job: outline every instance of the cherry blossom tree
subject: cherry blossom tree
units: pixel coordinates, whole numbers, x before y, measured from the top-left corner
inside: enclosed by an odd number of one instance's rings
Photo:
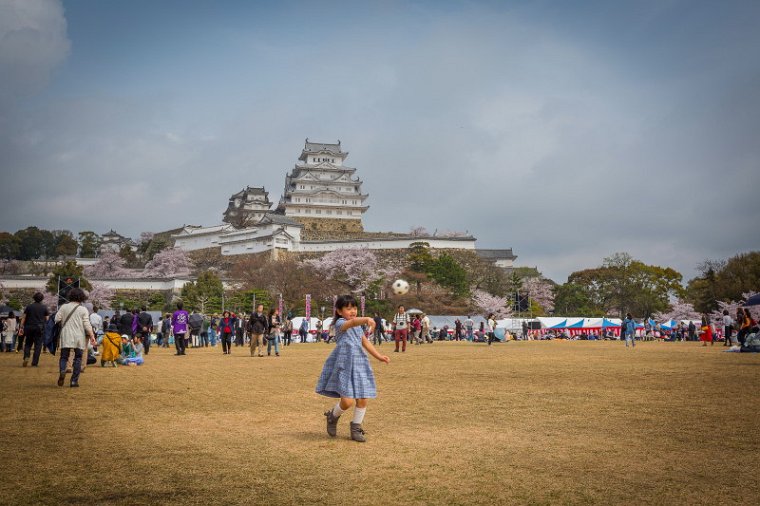
[[[522,282],[520,292],[529,297],[529,299],[535,302],[542,307],[544,311],[548,312],[552,310],[554,306],[554,293],[552,285],[548,281],[541,277],[526,277]]]
[[[108,250],[103,253],[95,264],[84,269],[86,275],[91,278],[124,278],[129,276],[129,271],[125,268],[126,260],[113,250]]]
[[[415,226],[417,227],[412,227],[410,230],[410,235],[414,237],[426,237],[430,235],[428,231],[425,227],[421,226]]]
[[[483,290],[475,289],[472,293],[472,303],[485,314],[493,313],[496,318],[504,318],[509,316],[513,313],[509,299],[505,297],[494,296]]]
[[[144,277],[161,278],[168,278],[176,276],[184,276],[189,274],[192,264],[185,251],[172,247],[163,250],[157,253],[150,262],[147,263],[142,274]]]
[[[671,305],[669,311],[660,313],[656,313],[652,316],[655,321],[660,322],[675,320],[679,321],[684,320],[699,320],[702,316],[695,310],[693,305],[680,299],[676,299]]]
[[[346,286],[353,292],[357,293],[365,291],[373,284],[392,276],[398,272],[397,268],[387,265],[380,265],[378,258],[372,251],[365,249],[341,249],[323,255],[321,258],[306,260],[304,262],[329,279],[336,281]]]
[[[103,309],[111,309],[111,303],[115,295],[115,291],[103,283],[96,282],[92,282],[92,287],[88,293],[88,298],[91,303],[98,306]]]

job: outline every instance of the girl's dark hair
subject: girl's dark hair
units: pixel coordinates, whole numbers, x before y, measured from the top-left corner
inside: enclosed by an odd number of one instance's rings
[[[87,296],[84,291],[80,288],[74,288],[69,292],[68,297],[69,301],[73,302],[77,302],[81,303],[87,300]]]
[[[226,310],[222,313],[222,317],[224,317],[226,314],[229,318],[230,315],[230,312]]]
[[[349,295],[342,295],[338,297],[335,304],[335,308],[336,312],[333,318],[333,322],[337,321],[341,317],[337,311],[349,306],[358,307],[356,300],[352,295],[348,294]]]
[[[176,304],[176,306],[178,310],[182,310],[183,308],[183,302],[179,301]]]
[[[33,296],[33,300],[38,303],[42,302],[44,298],[44,295],[40,292],[36,292]]]

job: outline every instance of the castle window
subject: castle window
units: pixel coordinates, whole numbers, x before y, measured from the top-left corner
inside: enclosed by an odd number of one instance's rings
[[[316,209],[315,212],[315,214],[321,214],[321,210],[320,209]]]
[[[331,215],[332,213],[332,211],[331,210],[327,210],[326,213],[326,214]]]

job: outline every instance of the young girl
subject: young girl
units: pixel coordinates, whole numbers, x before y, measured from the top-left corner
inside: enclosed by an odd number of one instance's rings
[[[339,402],[330,410],[324,413],[327,419],[327,433],[332,437],[336,436],[338,418],[355,403],[354,416],[350,426],[351,439],[358,442],[366,442],[362,425],[368,399],[376,397],[376,388],[373,372],[367,357],[361,350],[362,345],[370,355],[383,362],[389,363],[389,357],[379,354],[363,332],[361,326],[365,324],[368,328],[368,336],[373,334],[375,323],[372,317],[357,317],[357,303],[352,295],[339,296],[336,302],[336,313],[334,319],[336,331],[336,347],[327,359],[317,384],[316,392],[327,397],[340,398]]]

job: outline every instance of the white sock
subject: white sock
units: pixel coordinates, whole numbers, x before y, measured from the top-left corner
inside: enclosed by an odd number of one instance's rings
[[[338,417],[339,417],[343,414],[345,410],[341,409],[339,401],[334,407],[332,411],[333,416],[337,418]]]
[[[352,422],[353,423],[357,424],[361,424],[363,421],[364,416],[367,408],[361,408],[355,407],[354,412],[354,416]]]

